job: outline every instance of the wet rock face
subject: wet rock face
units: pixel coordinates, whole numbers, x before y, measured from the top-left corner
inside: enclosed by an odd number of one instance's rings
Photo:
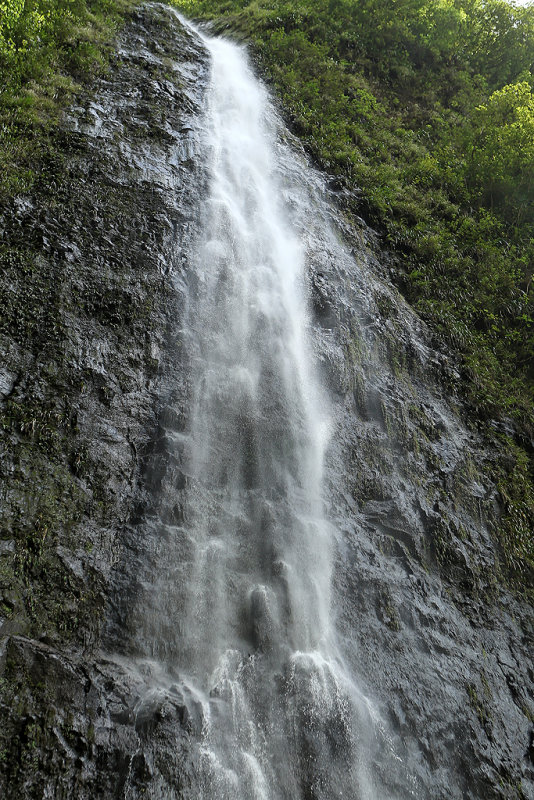
[[[8,800],[29,797],[120,797],[127,779],[145,785],[152,768],[136,755],[145,727],[136,731],[131,711],[135,690],[126,686],[119,667],[96,661],[110,572],[121,559],[121,529],[141,499],[139,486],[146,450],[168,390],[172,345],[181,299],[189,240],[193,234],[203,176],[198,167],[198,124],[209,68],[207,55],[197,39],[185,30],[171,10],[155,4],[136,11],[119,38],[111,70],[70,110],[50,148],[46,168],[33,194],[1,210],[2,307],[0,384],[2,513],[0,555],[0,795]]]
[[[499,498],[488,476],[488,465],[499,456],[465,422],[466,417],[455,391],[458,380],[454,362],[432,348],[428,331],[387,283],[367,232],[345,229],[344,235],[354,246],[357,261],[314,257],[320,275],[312,280],[314,305],[319,286],[321,298],[328,297],[329,316],[324,314],[325,301],[316,308],[316,345],[331,392],[334,429],[327,472],[329,515],[336,528],[337,559],[333,575],[334,602],[343,649],[365,691],[377,700],[393,731],[396,751],[408,767],[416,797],[450,798],[534,798],[534,772],[530,746],[533,725],[532,608],[507,590],[496,537],[500,512]]]
[[[0,546],[0,795],[8,800],[31,798],[195,798],[195,740],[203,724],[198,698],[186,695],[177,675],[157,676],[157,662],[129,663],[142,615],[152,614],[153,592],[148,585],[161,565],[162,529],[149,526],[156,513],[169,526],[183,524],[181,493],[187,482],[175,447],[186,422],[189,390],[178,333],[184,297],[196,289],[187,262],[205,181],[198,130],[209,66],[205,51],[166,8],[155,4],[136,13],[119,39],[113,70],[70,111],[49,155],[49,167],[33,195],[3,209],[0,395],[3,522]],[[431,347],[427,330],[386,283],[373,240],[363,227],[341,229],[357,258],[341,257],[331,243],[309,242],[310,304],[314,317],[314,344],[332,407],[332,438],[326,470],[326,504],[336,546],[333,599],[343,653],[362,689],[375,698],[393,733],[393,746],[411,776],[414,797],[436,800],[520,800],[534,798],[532,631],[527,609],[503,586],[495,535],[500,510],[495,489],[484,473],[484,463],[496,457],[463,422],[454,364]],[[260,593],[250,598],[250,638],[257,650],[270,650],[272,634],[267,599]],[[174,576],[171,563],[158,575],[161,587]],[[158,644],[177,640],[162,628]],[[161,508],[171,486],[177,500]],[[153,653],[171,663],[174,653]]]

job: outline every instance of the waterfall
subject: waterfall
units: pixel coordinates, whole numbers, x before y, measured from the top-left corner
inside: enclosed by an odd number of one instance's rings
[[[331,557],[329,531],[322,514],[321,477],[327,430],[326,412],[313,373],[307,330],[304,248],[288,225],[276,178],[272,143],[276,136],[265,93],[248,68],[243,52],[228,41],[207,40],[213,62],[207,126],[210,189],[204,212],[203,233],[196,260],[198,291],[188,315],[188,335],[195,343],[189,511],[192,526],[186,534],[193,543],[185,603],[183,656],[185,668],[214,700],[206,726],[204,797],[300,797],[305,782],[308,796],[332,796],[324,773],[335,725],[343,747],[351,748],[347,700],[329,658],[332,648],[329,612]]]
[[[315,211],[293,178],[303,164],[296,158],[265,90],[249,68],[244,50],[227,40],[204,38],[213,63],[203,135],[206,158],[206,191],[201,210],[201,233],[189,257],[187,300],[180,331],[181,365],[186,364],[190,399],[184,422],[172,426],[165,443],[169,462],[153,527],[157,578],[143,581],[144,598],[133,613],[139,660],[154,686],[134,709],[138,720],[165,691],[181,698],[194,753],[193,785],[187,791],[167,782],[154,797],[214,800],[385,800],[392,796],[379,781],[385,753],[388,771],[396,758],[378,712],[350,675],[337,642],[330,595],[335,532],[324,511],[323,466],[330,430],[328,399],[316,372],[309,306],[306,229],[313,229]]]
[[[259,649],[321,650],[329,639],[330,546],[328,533],[322,516],[321,475],[327,425],[312,371],[306,338],[307,320],[302,247],[287,225],[273,176],[273,156],[269,143],[275,132],[267,125],[265,94],[247,69],[242,52],[225,40],[210,41],[213,75],[209,101],[207,138],[210,188],[204,211],[203,234],[195,260],[198,290],[187,319],[187,335],[194,347],[190,474],[192,482],[189,502],[195,551],[192,560],[193,579],[186,614],[188,631],[195,634],[185,640],[187,659],[198,668],[215,670],[230,650]]]

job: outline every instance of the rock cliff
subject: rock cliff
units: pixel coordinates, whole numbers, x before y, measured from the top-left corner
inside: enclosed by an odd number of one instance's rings
[[[205,183],[200,125],[210,61],[200,41],[165,6],[149,5],[134,13],[118,39],[112,69],[71,107],[54,139],[47,170],[33,192],[2,211],[1,414],[2,527],[0,549],[0,792],[4,798],[193,798],[195,754],[192,744],[202,724],[193,700],[176,691],[149,693],[150,674],[128,664],[138,623],[133,608],[151,609],[143,581],[159,567],[157,531],[150,528],[150,512],[177,472],[169,437],[182,430],[189,394],[187,365],[180,341],[180,314],[195,281],[187,266]],[[324,217],[339,233],[337,240],[326,239],[323,227],[295,213],[293,223],[307,240],[314,347],[332,407],[332,435],[326,471],[328,517],[335,532],[334,604],[344,657],[366,692],[376,700],[391,731],[391,750],[377,766],[385,773],[391,752],[405,763],[407,778],[401,787],[389,781],[392,795],[447,799],[534,800],[532,610],[506,586],[496,534],[500,498],[485,468],[499,457],[468,424],[457,391],[455,363],[435,347],[431,334],[390,285],[386,259],[366,225],[344,222],[341,198],[316,175],[310,180]],[[181,486],[171,513],[179,519]]]
[[[52,142],[46,170],[33,193],[2,209],[3,310],[1,323],[2,529],[0,541],[0,792],[3,797],[120,797],[140,744],[126,712],[131,695],[97,657],[111,570],[121,556],[121,531],[142,500],[140,475],[166,394],[181,279],[185,273],[187,243],[194,229],[199,193],[197,121],[202,109],[209,62],[202,47],[167,8],[155,6],[136,11],[119,37],[109,72],[70,109]]]

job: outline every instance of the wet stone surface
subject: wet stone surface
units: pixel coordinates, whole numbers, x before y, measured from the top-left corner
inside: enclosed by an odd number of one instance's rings
[[[145,711],[142,723],[135,724],[136,682],[121,668],[98,655],[111,570],[123,559],[123,528],[142,499],[140,485],[146,451],[169,390],[168,377],[174,370],[173,344],[182,304],[189,240],[194,233],[200,189],[198,122],[209,70],[207,53],[167,7],[154,5],[135,12],[120,35],[110,71],[67,114],[53,144],[47,169],[32,194],[1,210],[2,256],[0,344],[2,351],[0,378],[2,516],[0,551],[0,795],[7,800],[34,797],[124,797],[125,785],[145,786],[153,770],[140,751],[140,741],[151,728]],[[172,699],[173,714],[156,713],[158,727],[172,726],[173,750],[181,705]]]
[[[497,456],[462,420],[462,406],[454,390],[456,378],[454,362],[431,348],[427,330],[396,293],[380,280],[381,270],[371,251],[360,248],[356,267],[340,259],[323,261],[321,281],[329,286],[333,315],[317,332],[317,346],[326,369],[332,374],[334,433],[328,468],[330,515],[336,529],[337,551],[334,586],[343,649],[366,691],[377,700],[394,733],[397,751],[413,777],[415,797],[450,798],[534,798],[534,770],[528,746],[532,735],[532,609],[505,589],[496,534],[500,512],[497,492],[487,476],[487,465]],[[355,234],[344,231],[349,242]]]
[[[2,500],[0,559],[0,795],[6,799],[195,798],[196,752],[191,744],[203,726],[201,705],[170,670],[160,675],[157,660],[133,659],[140,618],[159,603],[142,580],[161,567],[166,539],[184,520],[183,492],[188,483],[179,449],[191,393],[180,343],[180,312],[195,283],[187,268],[204,182],[199,121],[209,68],[206,52],[165,7],[155,6],[137,12],[119,38],[114,69],[67,114],[50,169],[34,193],[1,210],[4,251],[0,381]],[[495,532],[500,512],[496,490],[485,475],[484,464],[497,457],[464,422],[454,362],[432,348],[430,334],[387,283],[372,235],[364,229],[344,227],[327,191],[316,189],[319,216],[334,222],[349,248],[295,211],[293,222],[306,239],[315,354],[329,397],[332,435],[327,459],[325,501],[335,547],[333,606],[341,651],[363,691],[373,698],[391,729],[393,750],[404,763],[414,797],[436,800],[534,800],[532,612],[504,587]],[[257,612],[252,637],[264,649],[270,635]],[[161,506],[172,487],[176,501]],[[172,663],[172,653],[154,653]]]

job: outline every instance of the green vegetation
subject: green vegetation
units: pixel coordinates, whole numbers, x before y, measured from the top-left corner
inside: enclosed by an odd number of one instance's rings
[[[474,423],[490,431],[493,420],[505,420],[515,431],[516,442],[504,442],[510,469],[495,472],[507,511],[501,531],[508,565],[520,573],[533,564],[533,547],[534,509],[531,443],[534,436],[534,309],[532,284],[534,246],[534,7],[520,7],[502,0],[178,0],[174,0],[188,15],[213,21],[215,28],[252,41],[255,55],[280,98],[286,117],[316,162],[336,179],[348,198],[348,212],[360,215],[381,232],[384,242],[398,255],[395,279],[401,291],[446,344],[460,356],[463,367],[463,390]]]
[[[54,148],[50,138],[60,112],[83,82],[107,65],[107,49],[117,25],[133,2],[129,0],[0,0],[0,199],[29,190]]]

